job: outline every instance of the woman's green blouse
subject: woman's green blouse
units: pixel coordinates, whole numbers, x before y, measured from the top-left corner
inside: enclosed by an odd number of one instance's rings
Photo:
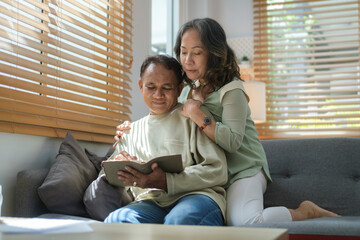
[[[242,81],[236,79],[221,88],[211,93],[206,99],[203,104],[210,112],[213,116],[216,122],[215,135],[215,140],[218,145],[225,150],[227,159],[229,179],[225,187],[227,187],[238,179],[253,176],[263,169],[269,181],[271,178],[265,153],[255,128],[254,123],[250,116],[251,112],[248,103],[248,97],[243,86]],[[185,103],[191,90],[190,86],[185,86],[179,98],[179,102]]]

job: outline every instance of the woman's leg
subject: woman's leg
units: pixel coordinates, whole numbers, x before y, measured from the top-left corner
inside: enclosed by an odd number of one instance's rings
[[[221,210],[216,203],[210,198],[203,195],[195,194],[193,195],[189,195],[182,198],[174,205],[165,218],[164,224],[173,225],[202,225],[219,226],[223,226],[224,222]]]
[[[227,224],[237,226],[244,224],[260,223],[264,222],[297,221],[314,218],[325,217],[335,217],[339,215],[322,208],[310,201],[305,201],[301,203],[297,209],[290,209],[281,206],[277,207],[271,207],[264,209],[263,202],[263,195],[266,189],[266,179],[262,171],[254,176],[237,180],[227,189]]]
[[[240,179],[236,181],[227,189],[227,225],[238,226],[244,224],[249,224],[265,222],[286,221],[291,221],[291,216],[289,210],[284,207],[275,207],[264,209],[263,202],[263,195],[266,189],[267,184],[266,179],[262,171],[259,172],[259,173],[251,177]]]
[[[108,215],[104,221],[106,223],[118,222],[119,223],[157,223],[162,224],[166,215],[166,210],[160,207],[154,203],[150,201],[144,201],[138,202],[131,203],[124,207],[118,209],[112,212]]]

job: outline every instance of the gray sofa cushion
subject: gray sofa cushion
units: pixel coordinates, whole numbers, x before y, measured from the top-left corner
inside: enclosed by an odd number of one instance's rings
[[[265,207],[274,206],[284,206],[290,208],[295,208],[304,200],[310,200],[324,208],[344,216],[360,216],[360,138],[320,138],[316,139],[298,139],[276,140],[264,140],[262,141],[268,160],[271,174],[273,181],[268,187],[264,197],[264,201]]]
[[[115,149],[111,146],[105,156],[101,156],[101,157],[86,148],[85,149],[85,153],[90,161],[92,162],[98,173],[101,171],[102,167],[101,165],[102,161],[106,160],[111,156]]]
[[[102,174],[89,185],[85,192],[83,199],[86,209],[90,217],[94,219],[102,221],[113,211],[126,205],[134,200],[132,194],[127,188],[123,187],[119,187],[111,185],[107,180],[105,174]]]
[[[59,152],[54,163],[51,167],[48,174],[43,183],[38,189],[38,193],[40,198],[46,206],[51,212],[85,217],[89,217],[83,202],[83,196],[86,189],[89,185],[97,176],[97,172],[94,166],[90,161],[82,148],[69,130],[66,136],[60,147]]]

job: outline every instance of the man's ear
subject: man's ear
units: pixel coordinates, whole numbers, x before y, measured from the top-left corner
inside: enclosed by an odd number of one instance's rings
[[[143,85],[143,84],[141,79],[141,77],[138,81],[139,88],[142,93]]]
[[[182,82],[178,87],[178,97],[179,97],[182,91],[184,86],[184,82]]]

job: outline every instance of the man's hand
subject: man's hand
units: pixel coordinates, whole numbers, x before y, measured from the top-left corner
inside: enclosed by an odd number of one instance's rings
[[[131,123],[129,121],[125,121],[125,122],[121,124],[116,127],[116,135],[114,137],[115,141],[116,141],[113,146],[114,149],[120,140],[122,135],[124,134],[123,131],[131,129]]]
[[[124,168],[129,172],[122,171],[118,171],[118,179],[122,180],[126,185],[134,186],[144,188],[152,188],[163,189],[161,190],[167,191],[166,173],[160,168],[159,168],[157,163],[153,163],[151,167],[153,171],[149,174],[144,174],[128,166]]]

